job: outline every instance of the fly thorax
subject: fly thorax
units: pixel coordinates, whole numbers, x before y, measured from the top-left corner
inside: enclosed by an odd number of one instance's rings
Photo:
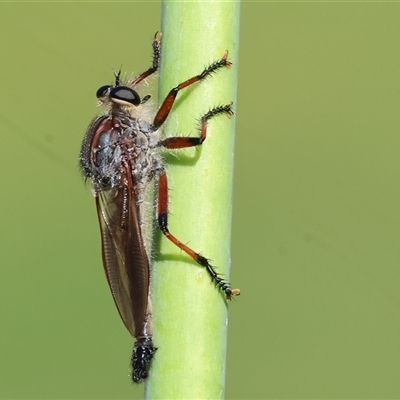
[[[121,178],[120,171],[120,167],[122,159],[122,152],[117,140],[109,131],[104,131],[100,133],[99,132],[97,146],[93,149],[94,173],[94,177],[97,184],[102,190],[118,186]]]

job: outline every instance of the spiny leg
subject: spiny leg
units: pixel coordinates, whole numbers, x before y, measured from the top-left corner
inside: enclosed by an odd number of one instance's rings
[[[168,225],[168,187],[167,178],[165,172],[162,172],[159,177],[158,184],[158,206],[157,210],[158,214],[158,224],[160,229],[167,239],[168,239],[192,258],[199,264],[205,268],[213,281],[219,289],[225,293],[226,298],[230,300],[233,296],[241,294],[239,289],[231,289],[229,283],[221,278],[209,262],[208,259],[194,251],[180,241],[173,235],[169,232]]]
[[[197,146],[202,144],[206,138],[207,132],[207,128],[208,120],[220,114],[225,113],[230,118],[233,114],[232,107],[232,103],[221,106],[216,107],[212,109],[202,116],[200,120],[200,137],[170,137],[165,139],[160,142],[160,145],[166,148],[171,149],[177,149],[190,147]]]
[[[152,43],[153,51],[153,59],[152,66],[146,71],[142,73],[134,79],[128,83],[130,86],[134,86],[158,70],[160,64],[161,52],[161,39],[162,35],[161,32],[156,32]]]
[[[170,91],[164,100],[155,117],[152,125],[154,130],[157,130],[165,121],[169,114],[171,110],[177,95],[179,91],[195,83],[203,80],[219,69],[223,67],[228,67],[228,68],[232,65],[230,61],[227,60],[228,52],[225,52],[223,56],[220,60],[216,61],[206,68],[199,74],[181,83]]]

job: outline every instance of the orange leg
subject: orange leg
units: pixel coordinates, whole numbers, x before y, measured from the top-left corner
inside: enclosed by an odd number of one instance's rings
[[[157,113],[154,119],[152,127],[156,130],[164,123],[170,112],[175,101],[177,95],[179,91],[191,85],[204,79],[208,76],[215,72],[219,69],[225,67],[230,67],[232,63],[227,60],[228,53],[226,51],[221,59],[213,63],[199,74],[185,81],[174,88],[170,90],[169,94],[167,95]]]
[[[211,277],[212,280],[219,289],[225,293],[226,298],[230,300],[233,296],[241,294],[239,289],[231,289],[229,283],[221,278],[215,270],[213,266],[209,263],[208,259],[193,250],[184,244],[168,231],[168,186],[166,174],[164,172],[160,174],[158,184],[158,225],[164,235],[168,239],[192,258],[199,264],[205,268]]]

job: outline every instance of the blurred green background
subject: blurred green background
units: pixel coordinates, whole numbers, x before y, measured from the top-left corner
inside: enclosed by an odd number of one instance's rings
[[[400,3],[244,2],[242,8],[234,198],[231,282],[242,289],[242,296],[230,305],[226,398],[400,398],[400,211],[399,207],[400,93]],[[160,3],[86,3],[2,3],[0,31],[2,98],[0,112],[1,135],[0,158],[1,184],[0,355],[0,398],[97,398],[122,399],[141,398],[143,387],[134,387],[127,375],[132,342],[115,309],[102,271],[98,229],[93,198],[84,187],[76,161],[85,129],[96,111],[94,93],[100,85],[111,82],[111,68],[137,73],[149,67],[150,41],[160,26]]]

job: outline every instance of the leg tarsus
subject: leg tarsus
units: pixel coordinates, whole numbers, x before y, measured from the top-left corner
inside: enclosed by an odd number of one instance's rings
[[[158,31],[155,35],[152,43],[153,51],[153,58],[152,65],[149,69],[138,76],[131,81],[130,80],[129,85],[133,87],[134,86],[154,73],[159,69],[160,62],[161,56],[161,43],[162,33]]]

